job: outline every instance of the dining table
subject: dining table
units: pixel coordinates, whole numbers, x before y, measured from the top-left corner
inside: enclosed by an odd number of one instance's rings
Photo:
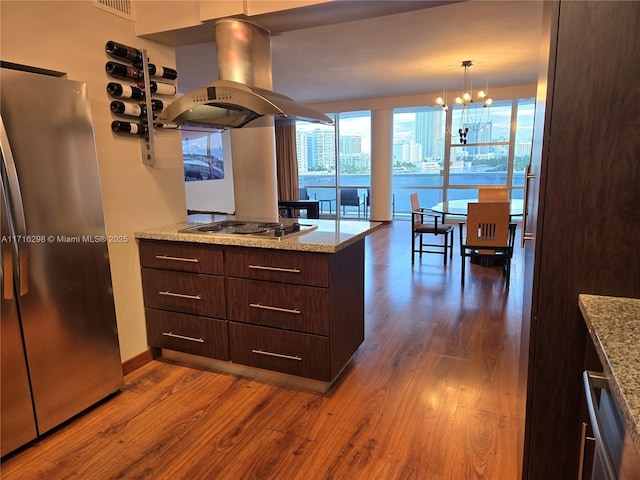
[[[468,203],[474,203],[478,202],[478,198],[467,198],[465,199],[448,200],[446,201],[440,202],[429,208],[434,212],[445,215],[460,216],[467,216]],[[522,216],[523,212],[523,199],[512,199],[510,202],[510,215],[511,219],[518,216]]]

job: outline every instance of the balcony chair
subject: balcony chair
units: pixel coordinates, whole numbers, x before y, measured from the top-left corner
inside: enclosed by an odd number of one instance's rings
[[[478,202],[493,201],[509,201],[509,192],[508,187],[494,186],[496,187],[480,187],[478,190]]]
[[[345,216],[345,207],[350,206],[354,206],[358,208],[358,218],[360,217],[360,213],[361,209],[364,205],[364,202],[360,198],[358,194],[358,189],[353,188],[340,189],[340,204],[342,207],[342,215]]]
[[[310,200],[311,198],[306,187],[300,187],[299,190],[299,200]],[[316,195],[314,193],[313,195],[313,199],[316,199]]]
[[[453,237],[454,225],[442,223],[443,217],[442,215],[420,207],[417,193],[411,193],[410,197],[412,213],[412,235],[411,240],[412,244],[411,248],[412,252],[412,264],[414,263],[416,251],[421,257],[423,253],[433,253],[442,254],[444,258],[444,265],[447,266],[447,252],[451,259],[453,255],[453,249],[454,239]],[[443,240],[439,243],[425,243],[422,235],[431,235],[435,237],[443,236]],[[418,245],[416,249],[416,237],[418,237]],[[425,250],[424,246],[432,249],[430,250]]]
[[[466,224],[460,223],[460,253],[462,258],[461,273],[461,282],[464,286],[466,257],[494,257],[496,263],[501,263],[505,280],[505,288],[509,289],[511,262],[513,251],[516,224],[510,222],[510,202],[503,202],[489,201],[489,202],[468,203],[467,219]],[[466,229],[466,238],[463,237]]]

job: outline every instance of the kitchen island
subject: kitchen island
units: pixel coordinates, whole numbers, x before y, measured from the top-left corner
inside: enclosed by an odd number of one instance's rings
[[[369,222],[299,219],[304,231],[281,237],[253,235],[207,233],[192,229],[220,219],[204,217],[192,221],[135,232],[139,244],[148,344],[167,359],[196,366],[290,385],[315,391],[326,392],[339,376],[364,339],[364,238],[381,224]],[[278,219],[287,227],[296,222],[292,219]]]

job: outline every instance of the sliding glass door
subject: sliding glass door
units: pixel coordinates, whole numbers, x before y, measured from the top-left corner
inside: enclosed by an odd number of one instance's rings
[[[296,123],[296,133],[299,179],[299,187],[305,189],[310,199],[320,200],[321,215],[338,215],[352,218],[365,217],[368,211],[371,164],[371,119],[370,110],[361,112],[349,112],[331,115],[335,122],[335,126],[324,126],[300,122]]]

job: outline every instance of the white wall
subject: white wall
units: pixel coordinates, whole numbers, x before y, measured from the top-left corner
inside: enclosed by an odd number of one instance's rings
[[[185,193],[180,139],[178,132],[160,131],[156,138],[157,164],[155,168],[144,166],[141,159],[141,141],[136,137],[129,138],[113,134],[109,126],[115,118],[110,112],[109,105],[112,99],[106,91],[106,84],[114,79],[105,72],[105,63],[108,59],[104,44],[110,40],[146,49],[153,63],[171,66],[175,65],[174,48],[135,37],[133,22],[94,7],[92,1],[0,1],[0,56],[2,60],[66,72],[68,77],[88,84],[95,133],[107,234],[115,236],[126,235],[130,240],[126,243],[109,243],[109,250],[122,360],[127,360],[147,349],[145,325],[137,244],[132,234],[136,230],[173,223],[186,219]]]

